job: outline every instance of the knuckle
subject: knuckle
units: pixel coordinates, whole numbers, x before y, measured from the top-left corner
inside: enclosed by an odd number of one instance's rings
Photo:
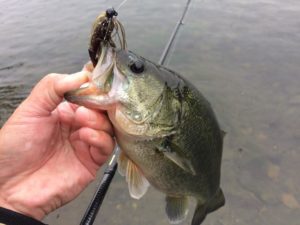
[[[94,67],[91,61],[90,61],[86,63],[83,68],[83,71],[90,72],[92,72],[94,69]]]
[[[65,77],[65,75],[56,73],[51,73],[47,75],[43,78],[48,82],[51,82],[55,84],[56,83],[58,83],[61,79]]]
[[[51,74],[46,75],[44,79],[48,81],[54,81],[58,78],[60,74],[54,73],[49,73]]]
[[[47,86],[55,86],[59,79],[61,75],[59,74],[53,73],[51,73],[47,75],[43,78],[42,78],[41,82],[47,84]]]

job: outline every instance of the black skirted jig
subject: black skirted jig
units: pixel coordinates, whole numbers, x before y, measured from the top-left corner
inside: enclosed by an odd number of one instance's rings
[[[116,35],[118,37],[121,49],[125,49],[126,47],[125,33],[123,25],[118,21],[116,17],[118,14],[113,8],[109,8],[104,12],[99,15],[96,19],[92,27],[90,38],[89,49],[88,48],[90,58],[95,68],[98,61],[103,46],[107,46],[116,47],[116,45],[113,39]]]

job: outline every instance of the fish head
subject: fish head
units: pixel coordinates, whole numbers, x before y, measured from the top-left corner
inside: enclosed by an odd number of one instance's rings
[[[84,106],[88,108],[107,110],[109,117],[115,128],[125,134],[143,137],[151,137],[159,135],[162,131],[154,122],[156,115],[160,113],[165,95],[166,89],[171,78],[166,78],[166,74],[160,70],[158,66],[151,62],[137,55],[130,51],[122,49],[120,51],[110,47],[103,49],[99,60],[92,74],[91,81],[80,88],[66,93],[64,98],[73,103]]]

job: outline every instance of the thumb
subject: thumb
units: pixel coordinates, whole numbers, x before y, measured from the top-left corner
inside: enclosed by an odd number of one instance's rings
[[[36,85],[28,97],[23,103],[30,107],[30,111],[40,116],[47,115],[53,111],[61,102],[63,100],[63,96],[65,92],[75,89],[81,86],[84,83],[89,81],[88,76],[91,74],[87,71],[83,71],[70,75],[53,73],[46,76],[40,81]]]

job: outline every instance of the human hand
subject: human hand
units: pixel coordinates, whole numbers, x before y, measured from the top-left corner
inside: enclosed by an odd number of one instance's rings
[[[114,144],[112,127],[104,113],[77,106],[67,102],[62,102],[64,93],[78,87],[88,81],[89,72],[84,71],[73,75],[51,74],[43,78],[34,88],[31,93],[15,111],[4,125],[0,131],[0,206],[16,211],[39,220],[52,211],[75,198],[95,177],[97,171],[106,160],[113,150]]]

